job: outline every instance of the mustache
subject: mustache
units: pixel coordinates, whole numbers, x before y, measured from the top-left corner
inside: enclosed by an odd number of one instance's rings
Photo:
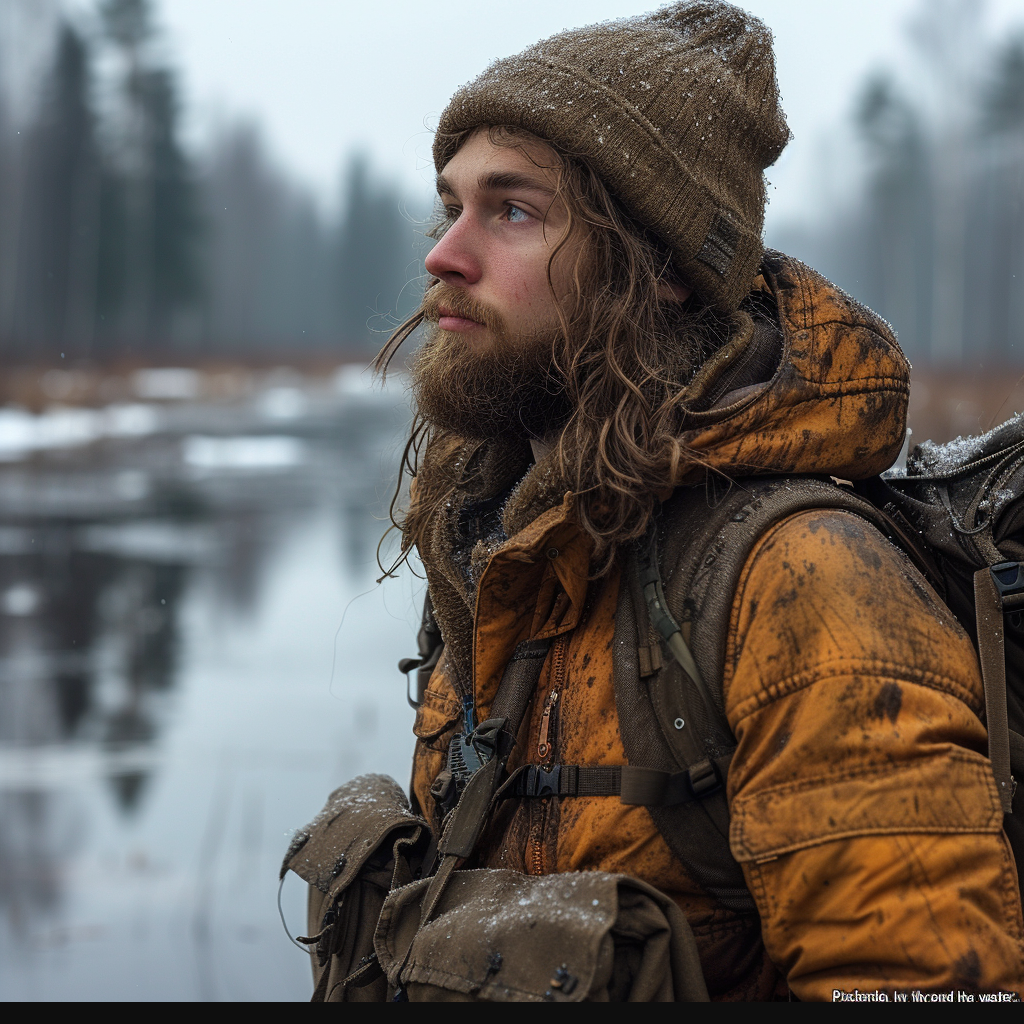
[[[484,325],[500,338],[505,335],[504,319],[494,310],[465,293],[462,289],[456,288],[442,281],[437,281],[427,289],[422,303],[421,310],[426,320],[437,323],[443,314],[468,319]]]

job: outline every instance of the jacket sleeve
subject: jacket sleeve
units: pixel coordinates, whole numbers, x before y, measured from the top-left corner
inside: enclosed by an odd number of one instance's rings
[[[835,991],[915,990],[1024,991],[1024,934],[1017,877],[988,760],[980,675],[971,641],[907,559],[870,525],[850,513],[827,510],[796,514],[769,531],[749,557],[737,590],[727,642],[724,688],[727,716],[739,742],[728,779],[732,845],[758,906],[766,948],[799,999],[831,1000]]]

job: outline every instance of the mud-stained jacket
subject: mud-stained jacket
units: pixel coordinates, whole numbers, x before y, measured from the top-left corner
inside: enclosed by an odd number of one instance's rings
[[[733,604],[722,683],[726,716],[738,742],[727,781],[732,853],[742,866],[759,915],[746,917],[719,905],[687,876],[643,807],[623,805],[617,797],[507,800],[484,836],[479,864],[536,873],[594,869],[632,874],[675,898],[694,929],[711,997],[728,999],[831,998],[834,989],[1024,990],[1024,930],[1014,862],[1002,829],[1001,808],[987,760],[980,672],[969,638],[907,559],[868,523],[845,511],[802,512],[778,524],[759,540],[745,566]],[[448,474],[457,490],[432,523],[420,549],[446,647],[417,716],[413,794],[428,817],[439,813],[429,792],[469,698],[483,721],[507,660],[519,640],[555,637],[511,763],[626,764],[613,691],[612,650],[620,571],[588,583],[591,546],[575,517],[573,499],[544,460],[530,470],[528,453],[519,448],[449,443],[429,453],[424,473]],[[722,473],[823,473],[846,479],[866,478],[893,463],[904,435],[910,369],[886,325],[807,267],[770,253],[749,305],[759,324],[753,340],[724,355],[694,412],[685,442]]]

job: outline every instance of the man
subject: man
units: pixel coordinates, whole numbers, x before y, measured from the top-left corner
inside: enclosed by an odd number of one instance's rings
[[[413,801],[437,829],[455,797],[447,752],[457,732],[485,718],[503,671],[519,641],[554,637],[509,768],[527,764],[622,765],[628,762],[615,698],[614,644],[626,555],[676,488],[758,474],[815,474],[864,479],[890,466],[903,443],[909,368],[886,324],[798,262],[762,250],[764,172],[789,140],[777,93],[770,36],[761,22],[722,2],[671,5],[649,16],[562,33],[494,66],[457,93],[441,118],[434,150],[443,220],[425,266],[431,278],[420,313],[395,334],[381,362],[424,320],[430,332],[413,365],[417,418],[405,459],[416,475],[402,537],[422,558],[444,649],[417,714]],[[867,522],[848,512],[820,509],[788,517],[755,543],[733,600],[719,687],[723,710],[738,744],[727,778],[731,847],[757,911],[731,908],[701,887],[673,854],[649,810],[606,795],[505,800],[483,836],[475,862],[530,873],[601,870],[638,876],[675,898],[693,929],[713,999],[831,998],[834,990],[1023,990],[1024,933],[1016,872],[987,758],[980,671],[969,639],[904,556]]]

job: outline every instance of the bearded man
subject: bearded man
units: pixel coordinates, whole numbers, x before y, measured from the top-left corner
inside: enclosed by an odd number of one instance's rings
[[[648,16],[562,33],[493,66],[457,93],[441,117],[433,150],[443,217],[425,267],[431,279],[420,312],[398,331],[380,357],[382,367],[421,322],[428,335],[412,366],[417,416],[404,461],[414,476],[409,509],[399,518],[406,552],[419,552],[444,647],[421,698],[415,726],[414,807],[439,830],[459,791],[449,751],[488,711],[511,653],[524,639],[553,638],[508,766],[621,766],[642,758],[644,741],[617,691],[620,652],[647,680],[657,680],[665,648],[623,633],[628,556],[680,489],[714,498],[723,480],[800,473],[858,481],[890,467],[904,439],[910,370],[887,324],[803,264],[763,248],[764,173],[790,137],[779,103],[769,32],[759,21],[722,2],[677,3]],[[541,789],[503,800],[483,834],[473,863],[531,874],[596,870],[634,875],[673,897],[693,928],[709,993],[719,999],[831,999],[835,990],[1022,990],[1024,945],[1018,881],[987,759],[982,686],[972,643],[913,566],[875,527],[848,511],[825,508],[790,515],[759,538],[741,568],[714,686],[736,745],[725,781],[730,858],[744,898],[710,882],[681,858],[656,810],[611,796]],[[674,522],[662,546],[681,545],[702,526],[700,513]]]

